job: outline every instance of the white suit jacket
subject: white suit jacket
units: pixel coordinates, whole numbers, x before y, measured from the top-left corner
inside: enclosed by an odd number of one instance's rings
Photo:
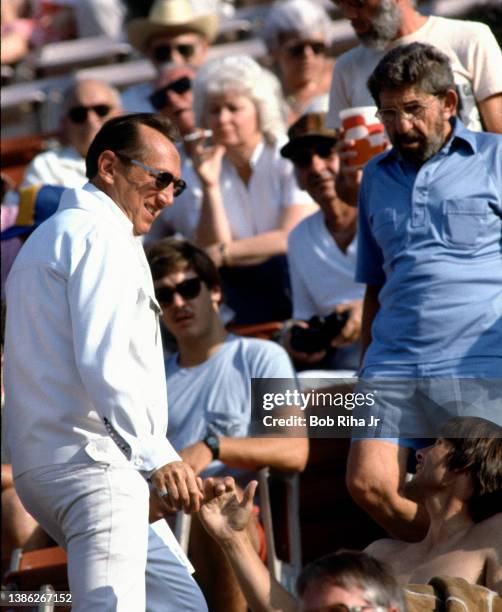
[[[7,325],[5,343],[5,427],[15,476],[35,467],[79,460],[83,452],[96,460],[128,462],[136,469],[147,474],[162,465],[180,459],[166,438],[167,422],[167,399],[159,323],[159,306],[155,299],[150,271],[140,242],[133,234],[132,224],[110,197],[88,183],[84,188],[64,191],[58,211],[32,234],[17,256],[7,282]]]

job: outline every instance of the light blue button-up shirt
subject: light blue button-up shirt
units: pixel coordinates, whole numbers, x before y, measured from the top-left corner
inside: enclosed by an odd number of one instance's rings
[[[502,137],[495,134],[471,132],[458,120],[453,120],[453,133],[443,148],[419,168],[401,160],[394,149],[371,160],[366,167],[360,191],[359,210],[359,236],[356,281],[382,286],[379,296],[380,308],[372,325],[372,342],[366,354],[364,365],[406,363],[411,364],[436,363],[448,360],[502,356]]]

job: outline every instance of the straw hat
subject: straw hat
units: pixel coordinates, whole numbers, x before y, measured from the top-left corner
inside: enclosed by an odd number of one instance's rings
[[[197,14],[189,0],[155,0],[147,18],[137,18],[130,21],[127,27],[127,33],[129,41],[139,51],[144,52],[149,40],[155,36],[172,34],[176,35],[191,32],[197,33],[206,38],[208,42],[212,42],[216,37],[218,32],[218,17],[216,13]]]

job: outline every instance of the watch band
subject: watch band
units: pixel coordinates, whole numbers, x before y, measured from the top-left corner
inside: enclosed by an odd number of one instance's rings
[[[202,441],[210,450],[212,454],[213,459],[219,459],[220,448],[219,439],[215,434],[209,433],[204,437]]]

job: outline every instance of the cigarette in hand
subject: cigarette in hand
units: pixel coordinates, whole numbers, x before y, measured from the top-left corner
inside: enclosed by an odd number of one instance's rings
[[[184,136],[183,139],[186,142],[191,142],[204,138],[208,138],[212,136],[213,134],[212,130],[207,129],[205,130],[195,131]]]

